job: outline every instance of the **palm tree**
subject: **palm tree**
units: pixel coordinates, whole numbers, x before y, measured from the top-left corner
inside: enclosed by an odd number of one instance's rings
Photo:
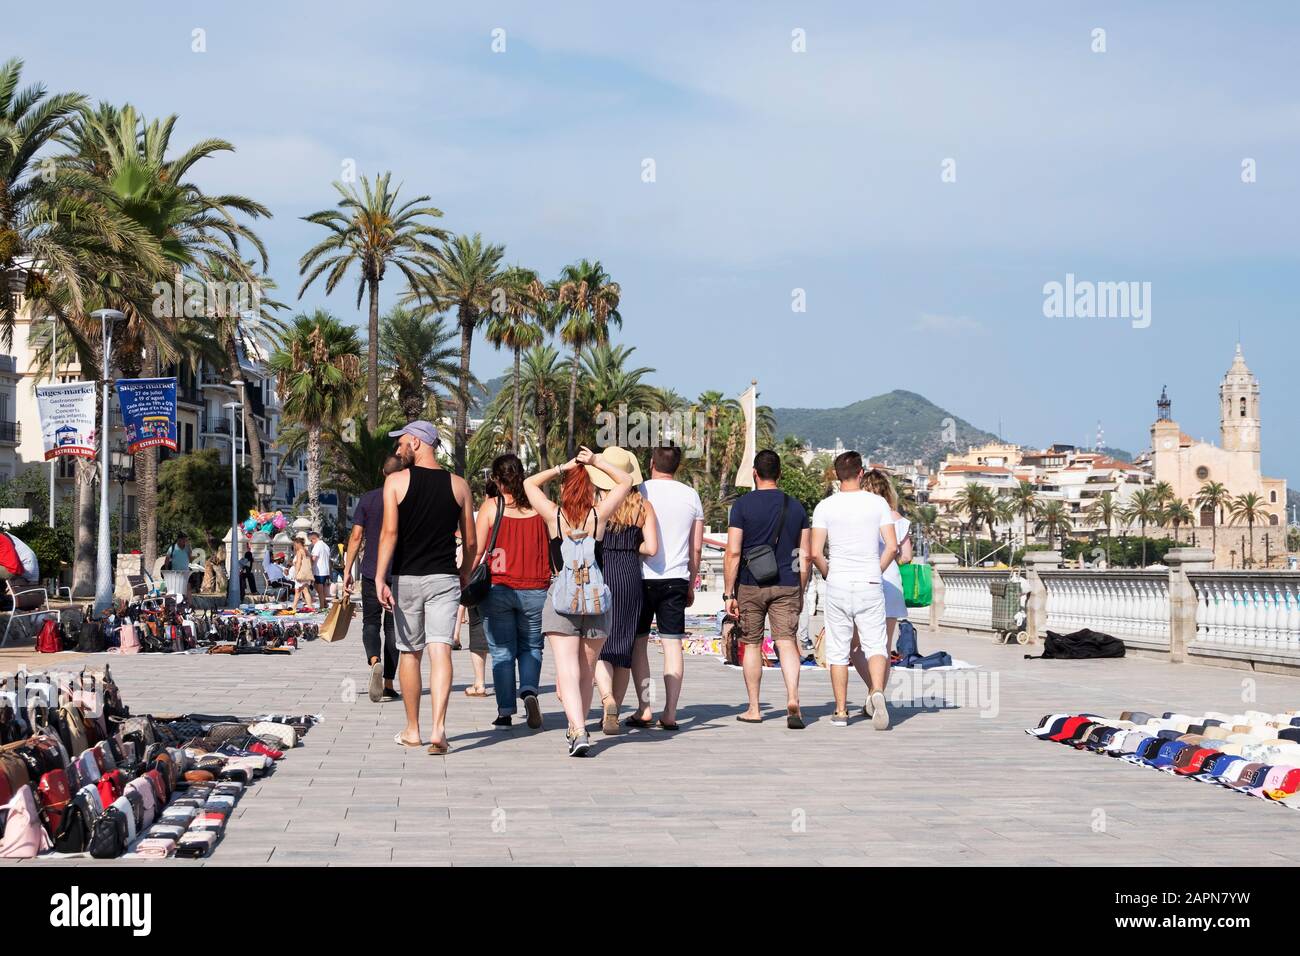
[[[355,329],[340,322],[326,311],[317,309],[314,313],[297,315],[281,340],[280,347],[271,357],[268,367],[276,376],[286,415],[300,423],[307,433],[309,513],[314,528],[321,528],[322,516],[320,500],[322,440],[324,430],[337,424],[356,395],[360,377],[360,343]]]
[[[522,353],[519,383],[507,382],[493,400],[484,416],[490,421],[504,416],[506,409],[514,406],[517,391],[523,414],[521,434],[523,456],[543,471],[550,467],[552,446],[556,443],[555,427],[560,417],[560,396],[567,384],[559,353],[552,345],[542,344]]]
[[[1244,520],[1248,526],[1248,545],[1249,562],[1253,567],[1253,532],[1254,524],[1258,521],[1267,521],[1267,514],[1262,496],[1254,492],[1248,492],[1239,495],[1231,501],[1230,510],[1230,515],[1233,525]]]
[[[992,490],[975,482],[968,482],[964,488],[956,494],[952,502],[953,510],[958,514],[966,514],[971,532],[971,547],[978,564],[978,553],[976,543],[976,536],[980,523],[989,520],[994,506]],[[993,527],[990,523],[990,535]]]
[[[239,217],[255,219],[272,215],[265,206],[241,195],[209,195],[188,178],[198,162],[235,149],[227,140],[205,139],[174,156],[171,148],[177,115],[147,122],[130,104],[119,109],[103,103],[95,109],[83,108],[61,138],[72,152],[60,161],[89,185],[86,194],[96,197],[140,234],[149,237],[161,252],[160,262],[140,261],[130,268],[105,271],[98,280],[104,303],[121,309],[128,320],[115,336],[118,363],[126,374],[158,375],[163,365],[197,353],[192,347],[202,317],[215,320],[209,333],[217,343],[228,337],[226,356],[234,354],[240,311],[210,295],[200,302],[170,296],[171,289],[183,275],[198,279],[210,290],[231,281],[258,299],[262,288],[270,286],[240,254],[241,241],[259,253],[263,271],[267,266],[266,250],[254,232]],[[137,482],[143,556],[149,566],[156,556],[158,449],[138,451]],[[100,333],[93,320],[68,326],[83,351],[94,351]],[[261,463],[255,425],[249,432],[253,437],[255,464]],[[253,419],[246,407],[246,424]]]
[[[600,262],[584,260],[564,267],[557,284],[556,299],[563,310],[563,324],[560,330],[560,339],[574,351],[571,358],[566,455],[574,455],[575,410],[581,350],[590,344],[607,344],[610,324],[621,327],[622,317],[618,310],[621,292],[620,286],[605,272]]]
[[[1114,522],[1119,516],[1122,509],[1114,493],[1110,491],[1106,491],[1093,500],[1085,511],[1085,519],[1094,526],[1104,527],[1107,541],[1106,555],[1108,564],[1110,560],[1109,550],[1111,539],[1111,529]]]
[[[995,498],[991,510],[992,519],[997,524],[1005,524],[1009,527],[1018,513],[1017,507],[1009,497],[999,495]],[[1008,530],[1006,541],[1010,542],[1011,538],[1010,530]],[[991,523],[990,527],[991,537],[995,534]],[[1010,556],[1010,548],[1008,548],[1008,564]]]
[[[1072,526],[1072,520],[1062,501],[1055,500],[1044,503],[1038,510],[1035,523],[1036,533],[1041,531],[1047,534],[1049,542],[1053,536],[1059,534],[1061,541],[1061,551],[1065,552],[1066,542],[1066,535]]]
[[[459,235],[446,242],[436,255],[430,274],[413,279],[404,302],[418,302],[417,314],[455,310],[461,337],[459,395],[455,438],[454,469],[457,474],[465,475],[470,385],[470,360],[473,335],[491,309],[494,295],[502,283],[501,260],[504,254],[504,246],[483,243],[481,234],[471,236]]]
[[[712,457],[713,439],[717,432],[720,417],[724,410],[729,408],[728,401],[721,391],[709,390],[700,394],[695,406],[695,410],[704,417],[704,446],[703,450],[705,461],[704,465],[706,473],[712,473]]]
[[[346,438],[338,428],[330,427],[323,434],[332,452],[330,480],[344,502],[348,496],[357,497],[383,484],[382,468],[385,460],[394,452],[394,441],[387,433],[403,424],[395,420],[381,424],[378,431],[372,432],[364,422],[358,422],[354,439]]]
[[[1176,500],[1176,496],[1172,486],[1168,481],[1161,481],[1154,484],[1151,489],[1155,495],[1157,503],[1162,507]]]
[[[939,511],[937,506],[927,504],[918,506],[914,512],[914,517],[918,527],[922,541],[931,539],[932,531],[939,523]]]
[[[1196,505],[1202,510],[1207,508],[1211,509],[1212,547],[1217,556],[1217,526],[1224,523],[1224,511],[1231,504],[1232,496],[1224,484],[1214,481],[1207,481],[1202,486],[1195,498]]]
[[[1012,491],[1009,499],[1015,513],[1022,518],[1024,541],[1026,549],[1029,544],[1029,519],[1035,515],[1038,509],[1037,491],[1031,483],[1025,480],[1020,480]]]
[[[502,307],[499,311],[494,307],[485,329],[485,337],[496,349],[509,348],[513,355],[513,368],[512,379],[514,396],[511,432],[511,452],[518,454],[520,443],[521,396],[519,386],[522,350],[541,344],[546,334],[554,330],[554,324],[545,327],[557,313],[548,309],[548,291],[534,271],[512,266],[503,275],[500,295],[494,295]]]
[[[326,294],[330,294],[354,264],[361,273],[356,293],[358,309],[365,293],[369,293],[366,382],[367,426],[373,431],[379,427],[379,290],[389,264],[399,269],[412,287],[432,272],[438,254],[434,243],[445,239],[446,232],[425,220],[443,217],[440,209],[425,204],[431,197],[422,195],[398,206],[399,186],[390,189],[391,172],[384,172],[375,179],[373,186],[367,177],[361,176],[361,190],[339,182],[333,184],[341,197],[336,208],[320,211],[303,218],[330,230],[330,235],[305,253],[299,261],[300,274],[305,276],[298,299],[320,275],[326,274]]]
[[[1131,495],[1128,511],[1129,521],[1136,521],[1139,525],[1142,541],[1142,567],[1147,565],[1147,547],[1146,528],[1148,524],[1158,524],[1162,519],[1163,509],[1154,488],[1143,488]]]
[[[1179,542],[1178,535],[1179,527],[1183,524],[1191,525],[1194,520],[1194,515],[1189,505],[1185,502],[1177,500],[1165,506],[1165,516],[1173,524],[1175,544]]]
[[[455,343],[456,331],[447,327],[442,316],[421,314],[399,306],[393,308],[382,320],[380,330],[380,359],[390,385],[394,390],[398,409],[406,422],[425,417],[430,404],[434,406],[433,417],[440,416],[445,397],[450,397],[456,406],[460,406],[459,390],[458,349]]]

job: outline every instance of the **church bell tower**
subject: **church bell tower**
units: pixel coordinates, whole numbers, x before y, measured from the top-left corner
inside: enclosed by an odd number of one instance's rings
[[[1258,457],[1260,450],[1259,382],[1246,365],[1240,344],[1238,343],[1232,364],[1220,386],[1220,407],[1221,447],[1226,451],[1248,453]]]

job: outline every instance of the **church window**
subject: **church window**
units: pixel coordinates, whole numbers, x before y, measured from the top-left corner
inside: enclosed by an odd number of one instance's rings
[[[1279,520],[1277,515],[1274,514],[1269,516],[1270,520],[1270,525],[1275,526],[1279,524]]]
[[[1206,480],[1209,476],[1209,469],[1205,466],[1199,466],[1196,470],[1196,475],[1199,480]]]
[[[1276,490],[1270,490],[1270,503],[1277,503],[1277,494]]]
[[[1239,403],[1240,413],[1240,417],[1247,417],[1247,402],[1245,397],[1241,397]]]

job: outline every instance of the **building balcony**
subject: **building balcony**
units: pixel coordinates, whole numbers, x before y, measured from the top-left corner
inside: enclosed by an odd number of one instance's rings
[[[199,388],[194,384],[183,385],[178,383],[176,394],[178,403],[199,406],[203,405],[203,400],[201,396]]]
[[[210,418],[204,417],[201,427],[201,433],[208,435],[229,435],[231,432],[231,422],[226,418]]]

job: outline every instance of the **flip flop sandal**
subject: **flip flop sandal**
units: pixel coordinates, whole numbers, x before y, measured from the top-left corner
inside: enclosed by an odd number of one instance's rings
[[[487,698],[489,695],[486,689],[481,692],[472,692],[471,688],[466,688],[464,691],[465,696],[475,698]]]
[[[423,742],[415,743],[411,743],[403,739],[400,732],[393,737],[395,743],[407,748],[416,748],[423,746]]]
[[[667,723],[660,719],[657,723],[659,728],[668,731],[678,731],[680,726],[676,723]]]
[[[449,744],[435,742],[430,744],[427,753],[431,755],[440,755],[444,756],[448,754],[451,748],[450,748]]]
[[[650,728],[654,726],[654,721],[648,721],[642,720],[632,715],[624,721],[625,726],[641,729]]]
[[[799,710],[794,708],[787,708],[787,725],[788,729],[804,729],[805,725]]]
[[[747,718],[742,715],[737,715],[736,720],[740,722],[752,724],[758,724],[762,722],[762,717],[756,719],[752,718]]]

